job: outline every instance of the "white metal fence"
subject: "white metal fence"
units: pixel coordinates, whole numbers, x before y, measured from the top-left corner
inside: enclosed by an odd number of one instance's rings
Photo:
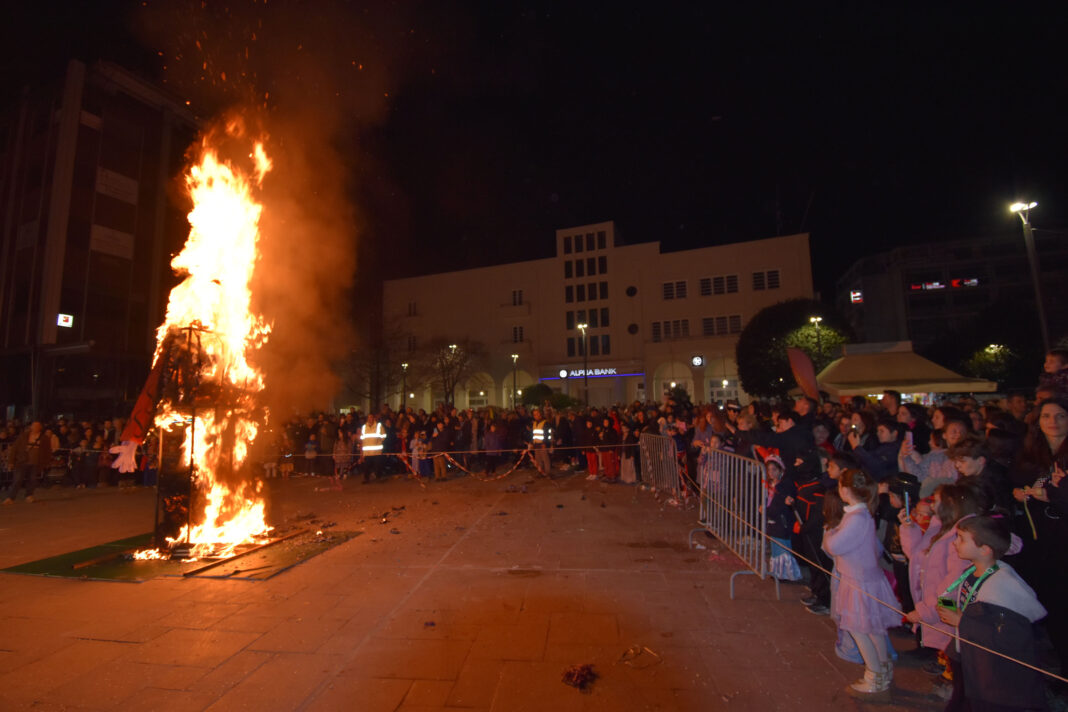
[[[647,482],[658,492],[670,493],[674,496],[678,496],[680,492],[679,462],[677,456],[675,443],[673,438],[646,433],[642,433],[639,441],[643,481]]]
[[[761,580],[769,575],[769,542],[766,534],[767,500],[766,476],[764,464],[758,460],[719,450],[710,450],[701,457],[698,469],[698,482],[700,489],[699,528],[690,532],[690,547],[694,547],[694,534],[708,531],[744,562],[749,570],[732,573],[730,580],[730,598],[734,598],[735,576],[755,573]],[[777,597],[781,597],[778,579],[774,579]]]

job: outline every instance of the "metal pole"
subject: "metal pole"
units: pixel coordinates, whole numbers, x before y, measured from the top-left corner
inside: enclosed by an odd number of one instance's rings
[[[1039,268],[1032,228],[1029,219],[1029,210],[1023,210],[1019,214],[1023,224],[1024,237],[1036,302],[1037,311],[1043,344],[1044,352],[1048,352],[1050,348],[1048,331],[1041,289]]]
[[[586,407],[589,408],[588,374],[588,346],[587,329],[583,329],[583,341],[584,363],[584,380],[585,402]]]

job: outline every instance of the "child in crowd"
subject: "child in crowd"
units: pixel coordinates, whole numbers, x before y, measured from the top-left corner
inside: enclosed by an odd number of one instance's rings
[[[411,468],[415,477],[425,477],[431,474],[428,470],[429,462],[427,458],[429,447],[426,437],[426,430],[418,429],[409,444],[409,448],[411,455]]]
[[[495,421],[491,421],[484,435],[485,461],[485,474],[490,475],[494,475],[500,459],[500,451],[504,446],[504,439],[501,431],[501,427]]]
[[[1043,371],[1039,379],[1039,387],[1052,391],[1061,396],[1068,395],[1068,350],[1060,349],[1053,349],[1046,354]]]
[[[998,560],[1010,549],[1011,541],[1008,523],[1003,516],[970,517],[958,524],[954,546],[959,557],[971,564],[940,596],[938,610],[941,622],[957,628],[962,638],[1032,665],[1038,664],[1032,624],[1045,616],[1047,612],[1031,589],[1008,564]],[[953,695],[945,710],[1003,711],[1047,709],[1041,675],[1031,669],[968,644],[957,641],[949,650],[955,669]]]
[[[772,456],[765,461],[767,494],[766,507],[766,531],[770,540],[770,573],[775,578],[784,581],[800,581],[802,577],[798,562],[790,552],[790,539],[794,521],[794,513],[789,503],[797,491],[792,479],[783,480],[784,468],[782,461],[778,456]]]
[[[906,613],[907,621],[921,625],[922,654],[930,659],[925,671],[940,675],[945,664],[936,662],[939,652],[944,650],[950,639],[939,622],[937,599],[945,582],[958,576],[968,566],[957,554],[952,545],[958,523],[965,517],[975,516],[985,510],[985,500],[977,489],[964,484],[942,485],[935,493],[935,514],[925,532],[903,510],[899,513],[901,545],[909,561],[909,582],[914,608]]]
[[[843,517],[839,525],[825,531],[822,547],[833,558],[836,576],[833,580],[831,614],[839,628],[851,635],[865,662],[864,677],[845,688],[848,694],[868,700],[888,699],[893,673],[893,665],[887,643],[887,630],[898,625],[898,615],[885,604],[898,605],[893,592],[878,563],[881,548],[876,537],[873,513],[878,500],[877,483],[862,470],[847,470],[840,475],[838,491],[845,505]]]

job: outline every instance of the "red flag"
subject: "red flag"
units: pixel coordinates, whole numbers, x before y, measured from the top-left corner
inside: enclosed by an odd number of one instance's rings
[[[810,358],[801,349],[794,347],[786,347],[787,354],[793,375],[797,384],[805,395],[819,402],[819,390],[813,364]]]

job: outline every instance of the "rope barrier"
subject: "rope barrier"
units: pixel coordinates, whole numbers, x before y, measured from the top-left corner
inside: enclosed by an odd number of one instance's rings
[[[1068,683],[1068,678],[1030,664],[962,637],[956,632],[957,628],[949,629],[925,622],[921,624],[947,635],[951,638],[1025,667],[1063,683]],[[891,604],[837,576],[833,571],[827,569],[791,548],[780,543],[779,546],[807,564],[837,579],[840,585],[847,585],[879,604],[904,617],[906,613],[898,608],[896,604]],[[738,520],[743,526],[756,532],[760,536],[766,536],[766,532],[760,531],[749,522],[718,502],[707,494],[699,485],[697,488],[701,496],[731,517]],[[684,478],[689,479],[688,474],[683,474]],[[691,484],[698,485],[691,480]]]

